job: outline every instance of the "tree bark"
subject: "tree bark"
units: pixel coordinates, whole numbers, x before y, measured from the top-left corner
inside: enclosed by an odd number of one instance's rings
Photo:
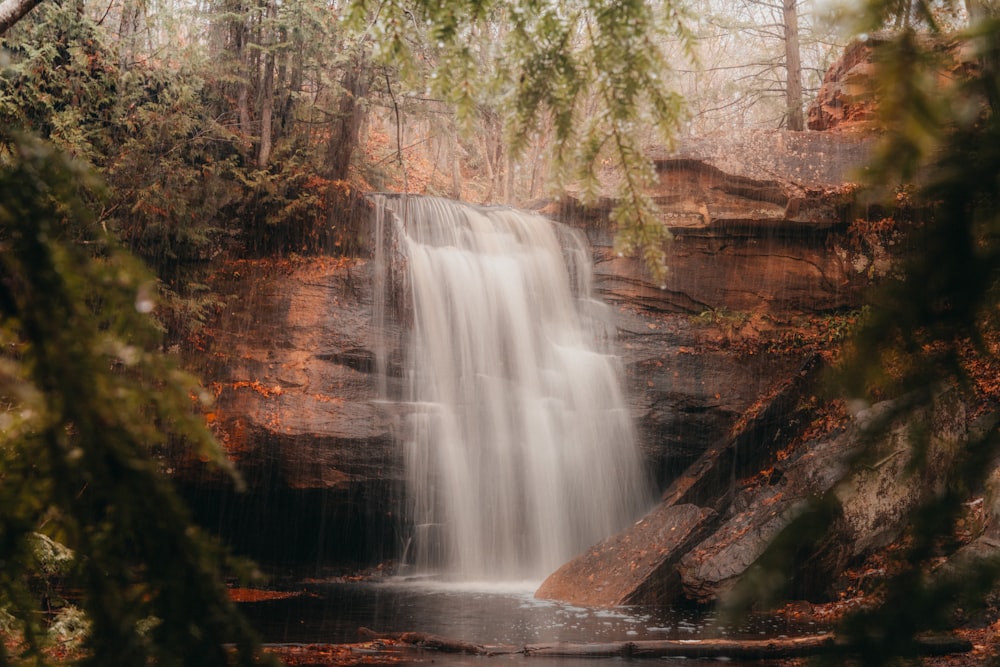
[[[36,6],[42,0],[3,0],[0,4],[0,36],[4,35],[8,30]]]
[[[787,129],[794,131],[804,131],[804,125],[801,60],[798,29],[797,0],[783,0],[783,13],[784,35],[786,62],[786,87]]]
[[[250,34],[249,27],[249,9],[242,0],[237,0],[226,8],[231,15],[230,36],[238,80],[237,89],[237,110],[239,122],[239,131],[248,146],[250,142],[247,137],[251,135],[251,119],[249,107],[250,87],[250,64],[248,54],[249,50],[248,46]]]
[[[267,43],[268,50],[264,55],[260,98],[260,113],[261,123],[257,157],[257,165],[259,169],[266,169],[269,163],[272,150],[273,134],[274,92],[275,60],[274,53],[270,50],[275,45]],[[268,23],[275,18],[276,7],[274,2],[268,2],[265,14]],[[271,32],[270,27],[265,25],[262,29],[262,36],[265,32]]]
[[[119,49],[119,65],[120,70],[123,76],[136,60],[137,44],[141,11],[139,0],[125,0],[122,6],[118,33]]]
[[[462,197],[462,181],[460,147],[457,128],[449,127],[449,147],[451,162],[451,197],[459,201]]]

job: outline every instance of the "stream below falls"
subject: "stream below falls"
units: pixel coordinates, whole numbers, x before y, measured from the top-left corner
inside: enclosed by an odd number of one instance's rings
[[[282,599],[244,603],[240,605],[267,644],[348,644],[361,641],[358,628],[367,628],[380,633],[421,632],[479,644],[519,646],[550,642],[593,643],[666,639],[685,640],[720,638],[758,639],[815,634],[825,630],[813,622],[793,623],[772,618],[755,618],[739,628],[720,627],[712,615],[701,611],[632,607],[609,609],[589,609],[533,598],[537,582],[495,584],[488,582],[448,582],[391,578],[383,580],[357,582],[306,580],[284,587],[296,595]],[[485,667],[494,661],[507,665],[512,660],[542,667],[582,663],[592,666],[628,662],[622,658],[582,658],[578,659],[511,656],[488,657],[430,653],[428,659],[448,665],[476,664]],[[700,665],[739,664],[733,661],[677,659],[666,660]]]

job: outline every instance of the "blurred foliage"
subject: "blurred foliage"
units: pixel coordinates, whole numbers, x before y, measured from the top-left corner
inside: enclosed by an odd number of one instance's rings
[[[996,356],[1000,298],[1000,23],[995,17],[984,16],[959,35],[920,35],[906,22],[915,18],[934,29],[936,3],[919,3],[902,16],[886,3],[872,2],[871,19],[883,22],[893,16],[902,29],[878,54],[877,100],[885,136],[871,168],[873,187],[882,189],[884,199],[900,191],[900,184],[915,184],[913,196],[896,200],[908,205],[911,198],[919,210],[908,235],[900,279],[888,281],[872,299],[868,317],[853,341],[840,378],[848,394],[868,401],[896,397],[898,408],[888,419],[904,419],[931,402],[944,386],[957,386],[971,406],[978,404],[971,365]],[[947,629],[955,624],[959,610],[967,614],[981,606],[995,589],[1000,575],[1000,555],[969,562],[957,571],[932,569],[933,560],[952,537],[964,502],[983,490],[1000,445],[995,419],[981,432],[973,431],[952,466],[946,491],[926,501],[912,516],[906,568],[889,581],[883,604],[847,618],[842,632],[870,665],[914,655],[913,637],[922,631]],[[916,461],[920,462],[926,442],[917,441]]]
[[[194,528],[174,488],[156,467],[155,451],[168,442],[183,441],[202,457],[230,469],[196,408],[202,394],[197,382],[156,349],[159,339],[151,318],[154,281],[132,256],[122,251],[96,223],[89,207],[101,188],[88,169],[46,143],[4,131],[0,136],[0,504],[0,605],[16,617],[26,644],[26,658],[44,663],[42,625],[33,581],[59,573],[68,589],[79,589],[87,621],[84,665],[138,665],[259,664],[257,641],[229,599],[221,575],[225,552]],[[64,612],[60,622],[80,630],[80,618]],[[13,659],[0,643],[0,665]]]
[[[987,15],[959,34],[938,35],[936,18],[948,3],[868,1],[862,32],[892,27],[877,48],[873,96],[878,102],[881,139],[869,169],[868,196],[885,204],[895,212],[901,262],[870,296],[864,315],[849,342],[836,379],[838,392],[861,406],[891,399],[865,432],[869,446],[856,465],[864,465],[882,435],[896,423],[918,424],[944,389],[957,391],[972,411],[986,411],[977,418],[984,426],[971,431],[947,472],[947,488],[928,497],[910,516],[902,568],[888,579],[881,602],[848,616],[840,629],[844,641],[829,663],[842,664],[850,655],[861,665],[881,665],[917,659],[916,636],[923,632],[947,629],[983,605],[996,588],[1000,571],[1000,556],[973,558],[955,567],[937,568],[938,560],[954,550],[956,525],[964,503],[982,492],[1000,449],[995,406],[977,392],[974,365],[997,358],[1000,269],[1000,22]],[[839,504],[835,490],[814,501],[812,507],[782,533],[729,601],[734,605],[759,604],[784,591],[797,559],[820,549],[828,526],[837,524]],[[911,427],[914,467],[926,465],[929,430]]]

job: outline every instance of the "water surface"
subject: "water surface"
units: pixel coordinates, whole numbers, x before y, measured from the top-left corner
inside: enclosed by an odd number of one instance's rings
[[[293,598],[241,605],[267,643],[350,643],[359,641],[358,629],[363,627],[379,632],[422,632],[488,645],[522,645],[560,641],[585,643],[719,637],[760,638],[814,633],[822,630],[809,623],[797,626],[773,619],[757,619],[740,628],[718,627],[710,613],[629,607],[610,609],[589,609],[533,598],[537,582],[495,584],[471,582],[459,583],[391,580],[375,582],[308,582],[294,587],[303,594]]]

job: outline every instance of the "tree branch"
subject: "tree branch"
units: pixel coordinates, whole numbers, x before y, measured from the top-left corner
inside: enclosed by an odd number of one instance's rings
[[[0,36],[4,35],[7,31],[37,5],[42,0],[3,0],[0,3]]]

